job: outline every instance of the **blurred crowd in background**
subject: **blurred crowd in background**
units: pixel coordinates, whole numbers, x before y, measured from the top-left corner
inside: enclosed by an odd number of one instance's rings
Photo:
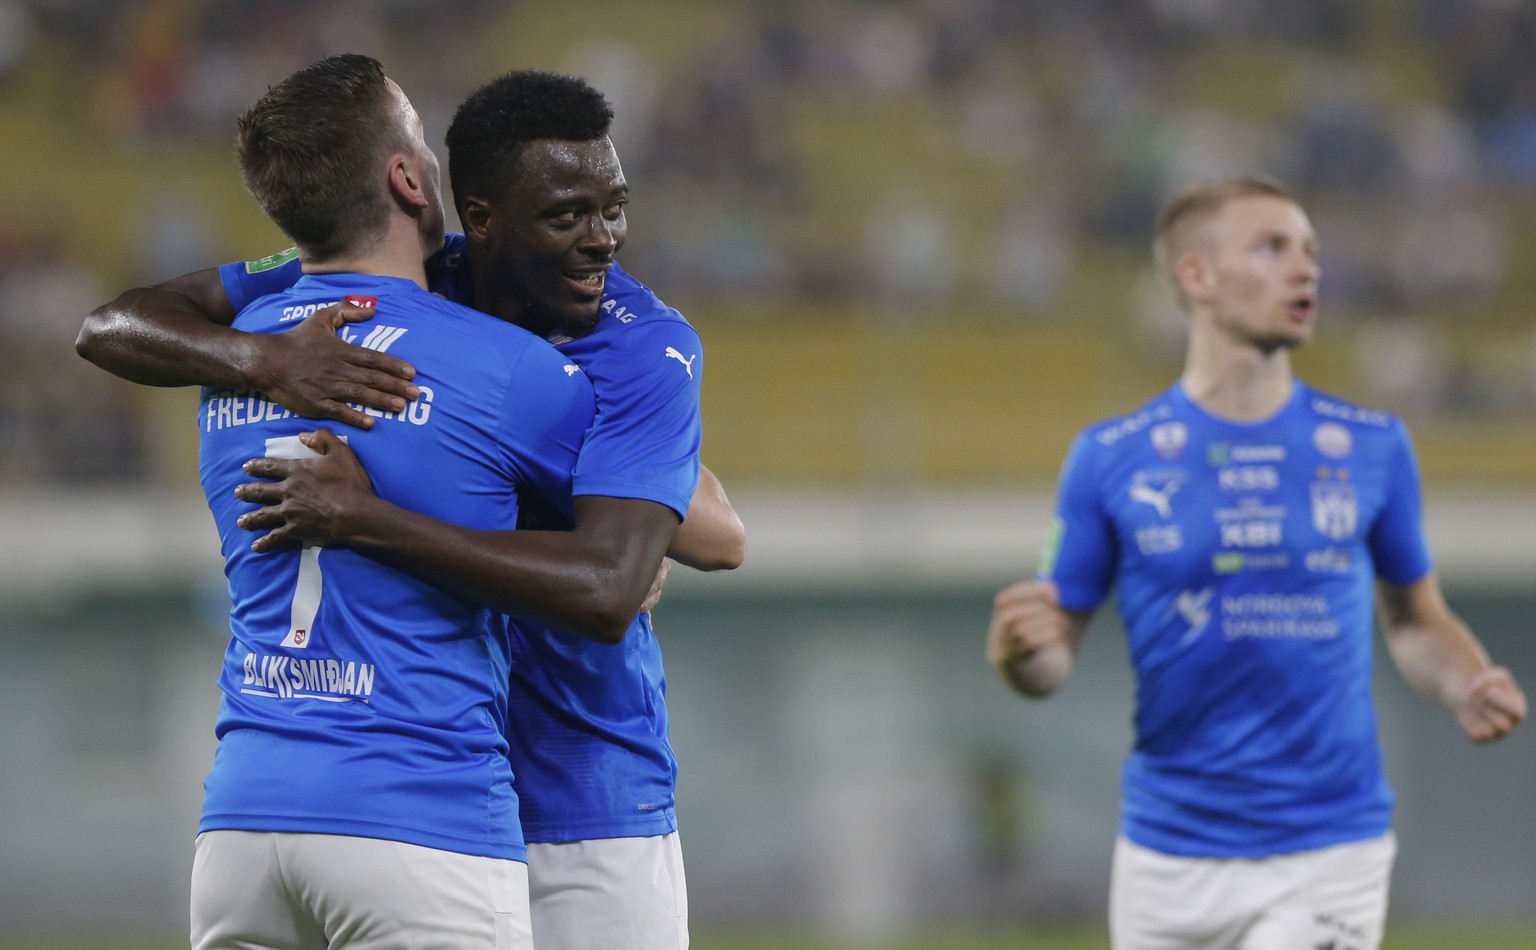
[[[158,404],[80,361],[69,347],[85,313],[125,287],[279,249],[279,239],[240,190],[230,154],[234,117],[275,79],[332,51],[377,54],[427,118],[429,141],[439,144],[454,106],[472,87],[505,69],[536,65],[584,75],[612,97],[618,116],[614,136],[634,191],[625,265],[712,333],[856,320],[918,334],[956,325],[1038,326],[1156,359],[1171,379],[1181,320],[1146,277],[1151,220],[1172,189],[1203,176],[1262,170],[1287,182],[1312,210],[1323,244],[1323,320],[1351,354],[1332,381],[1347,396],[1425,419],[1473,419],[1527,440],[1536,396],[1536,270],[1526,266],[1536,242],[1536,5],[1518,0],[1075,0],[781,0],[643,0],[578,8],[552,0],[379,0],[0,0],[0,137],[13,164],[0,185],[0,489],[151,477],[156,469]]]

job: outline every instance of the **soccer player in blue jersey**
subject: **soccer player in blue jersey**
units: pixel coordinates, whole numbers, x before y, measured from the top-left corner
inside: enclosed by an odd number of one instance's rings
[[[200,475],[221,538],[231,604],[214,762],[207,777],[192,876],[191,944],[199,950],[258,947],[325,948],[532,947],[525,850],[504,736],[511,647],[504,626],[485,608],[352,550],[293,545],[259,555],[239,523],[254,509],[237,487],[249,479],[242,466],[254,456],[298,457],[312,452],[311,424],[251,389],[206,388],[199,407]],[[238,153],[243,180],[262,208],[294,242],[304,272],[291,288],[241,309],[232,326],[249,334],[283,334],[307,313],[347,298],[364,304],[378,317],[355,328],[369,343],[420,363],[419,399],[351,440],[380,494],[457,524],[512,531],[524,502],[569,509],[572,465],[596,410],[590,383],[561,353],[522,328],[431,294],[422,254],[442,242],[443,220],[437,159],[423,141],[421,119],[375,59],[342,54],[319,61],[275,85],[239,119]]]
[[[267,461],[251,471],[282,480],[249,491],[275,506],[250,526],[282,524],[257,547],[292,537],[348,543],[516,615],[567,624],[547,607],[581,602],[585,594],[546,567],[553,547],[580,539],[602,563],[582,576],[599,585],[617,567],[646,562],[646,539],[672,538],[671,555],[699,569],[734,567],[741,559],[743,532],[717,481],[703,471],[697,492],[698,387],[703,369],[699,341],[691,326],[611,260],[624,238],[625,181],[606,132],[610,114],[600,94],[579,80],[523,70],[493,81],[466,101],[450,130],[451,176],[466,235],[455,235],[427,264],[432,288],[550,336],[599,386],[601,412],[577,462],[574,530],[497,536],[465,531],[379,504],[346,449],[325,432],[315,438],[328,455],[315,469]],[[676,766],[668,740],[660,652],[647,618],[630,613],[618,649],[518,620],[514,625],[512,758],[531,854],[535,931],[540,947],[686,947],[686,900],[673,801]],[[294,279],[292,262],[270,259],[186,277],[168,287],[134,290],[93,314],[81,336],[81,353],[126,377],[164,386],[234,376],[344,422],[367,420],[335,399],[399,408],[413,392],[397,383],[408,367],[349,353],[321,364],[299,355],[325,382],[306,391],[252,341],[217,323],[234,303],[279,290]],[[335,323],[317,325],[311,336],[327,352]],[[542,512],[542,523],[558,527],[572,523],[558,512]],[[503,569],[528,578],[518,587],[499,580]]]
[[[1471,741],[1505,737],[1524,717],[1527,701],[1508,670],[1496,665],[1444,601],[1421,528],[1419,478],[1407,432],[1399,419],[1314,390],[1293,376],[1289,353],[1310,340],[1317,312],[1317,241],[1306,213],[1282,187],[1263,178],[1199,182],[1174,199],[1158,220],[1156,265],[1188,317],[1189,343],[1184,374],[1174,386],[1129,415],[1091,426],[1079,435],[1061,471],[1056,513],[1038,577],[999,592],[988,634],[988,659],[1013,689],[1028,697],[1047,697],[1067,680],[1092,614],[1114,588],[1136,674],[1135,741],[1123,771],[1121,823],[1112,872],[1109,921],[1116,950],[1333,948],[1371,950],[1380,944],[1395,846],[1370,689],[1375,595],[1392,659],[1410,684],[1452,712]]]

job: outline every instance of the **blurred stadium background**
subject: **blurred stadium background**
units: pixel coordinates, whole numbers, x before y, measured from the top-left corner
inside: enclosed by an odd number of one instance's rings
[[[705,461],[721,474],[750,529],[748,565],[729,577],[677,573],[657,616],[668,653],[696,947],[1098,948],[1131,686],[1117,628],[1103,622],[1070,689],[1044,706],[1012,700],[984,666],[980,644],[995,587],[1031,571],[1057,464],[1079,425],[1138,403],[1177,373],[1181,328],[1146,276],[1150,219],[1170,188],[1204,175],[1262,169],[1295,186],[1323,234],[1324,325],[1299,367],[1319,386],[1405,415],[1423,457],[1430,533],[1454,604],[1531,690],[1536,684],[1536,428],[1536,57],[1536,6],[1521,0],[853,0],[560,2],[0,0],[0,422],[0,948],[181,946],[192,831],[211,742],[223,594],[215,538],[196,485],[192,392],[137,390],[85,365],[70,348],[84,313],[124,288],[285,246],[242,190],[231,159],[233,117],[272,81],[321,55],[347,49],[378,54],[424,115],[435,144],[461,96],[502,69],[535,66],[585,74],[616,101],[615,138],[634,192],[624,263],[693,319],[708,343]],[[1536,742],[1528,730],[1500,747],[1475,750],[1385,667],[1377,685],[1401,842],[1389,948],[1536,947]]]

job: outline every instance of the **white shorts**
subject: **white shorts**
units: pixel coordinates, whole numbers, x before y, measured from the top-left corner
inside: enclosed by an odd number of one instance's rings
[[[684,950],[689,946],[686,885],[678,833],[659,836],[596,839],[554,844],[528,844],[529,891],[537,950]]]
[[[525,864],[517,861],[467,855],[380,839],[334,835],[221,830],[197,836],[191,882],[191,947],[195,950],[252,950],[276,947],[311,950],[533,950]]]
[[[1389,880],[1396,851],[1395,837],[1390,833],[1380,838],[1261,859],[1220,859],[1177,857],[1150,850],[1120,838],[1115,846],[1110,901],[1111,944],[1117,950],[1285,950],[1326,947],[1336,950],[1377,950],[1381,942],[1388,901]]]

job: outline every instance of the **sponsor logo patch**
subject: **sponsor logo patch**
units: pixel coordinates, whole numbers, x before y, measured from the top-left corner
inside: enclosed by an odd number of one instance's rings
[[[1207,461],[1214,467],[1221,467],[1232,464],[1273,463],[1284,461],[1287,456],[1286,447],[1282,445],[1262,445],[1234,444],[1223,441],[1211,443],[1207,446]]]
[[[1212,569],[1214,573],[1227,575],[1251,571],[1284,570],[1290,567],[1290,558],[1284,551],[1276,551],[1261,553],[1234,551],[1224,551],[1212,556]]]
[[[1188,627],[1180,642],[1183,646],[1195,640],[1209,623],[1211,617],[1210,606],[1214,593],[1214,588],[1207,587],[1197,591],[1186,590],[1178,595],[1170,606],[1169,613],[1175,613],[1187,623]]]
[[[1348,573],[1351,568],[1351,560],[1348,551],[1335,547],[1328,547],[1308,552],[1304,560],[1304,564],[1307,570],[1316,573],[1324,573],[1341,574]]]
[[[1143,555],[1167,554],[1181,550],[1183,545],[1181,527],[1176,524],[1142,526],[1136,530],[1135,537],[1138,548]]]
[[[255,260],[245,262],[245,269],[248,274],[257,274],[278,268],[297,258],[298,254],[296,247],[290,247],[289,249]]]
[[[1348,455],[1352,449],[1352,436],[1347,428],[1337,422],[1324,422],[1317,426],[1313,434],[1313,442],[1316,449],[1326,457],[1340,459]]]
[[[694,377],[692,367],[693,363],[697,358],[697,353],[690,357],[685,358],[681,352],[672,346],[667,346],[664,354],[664,358],[676,360],[683,365],[690,379]]]
[[[1218,484],[1223,491],[1234,492],[1264,492],[1276,490],[1280,484],[1279,469],[1272,465],[1230,465],[1218,469]]]
[[[1050,576],[1054,571],[1059,554],[1065,529],[1065,522],[1059,517],[1054,517],[1049,527],[1042,549],[1037,572],[1042,576]]]
[[[1172,517],[1171,500],[1183,483],[1185,477],[1181,471],[1155,470],[1136,472],[1129,490],[1130,501],[1148,505],[1155,509],[1163,519]]]

